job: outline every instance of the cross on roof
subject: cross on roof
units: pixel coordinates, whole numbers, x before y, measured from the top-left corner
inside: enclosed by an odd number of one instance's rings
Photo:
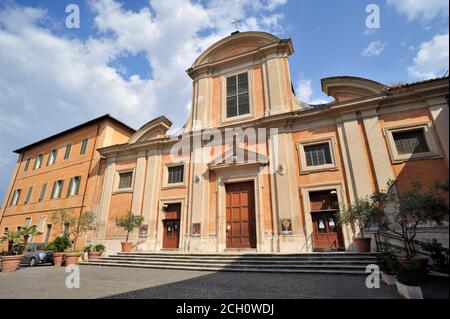
[[[236,19],[230,24],[233,25],[236,29],[237,30],[238,30],[239,24],[243,23],[242,22],[242,20],[240,19]]]

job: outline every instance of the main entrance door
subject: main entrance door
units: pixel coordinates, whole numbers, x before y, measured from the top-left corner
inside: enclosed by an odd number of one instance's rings
[[[315,250],[327,251],[330,250],[339,250],[343,249],[343,238],[341,228],[337,222],[338,206],[336,195],[329,191],[324,192],[316,192],[310,193],[311,215],[313,227],[313,245]]]
[[[163,227],[164,227],[163,232],[163,249],[175,249],[179,248],[180,226],[180,222],[181,204],[169,204],[166,209],[164,214]]]
[[[256,248],[256,234],[255,209],[254,182],[244,182],[246,183],[226,184],[226,216],[227,222],[226,226],[227,242],[227,248]]]

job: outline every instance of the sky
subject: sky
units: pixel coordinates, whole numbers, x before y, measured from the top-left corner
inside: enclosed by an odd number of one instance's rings
[[[241,31],[265,31],[293,41],[295,52],[290,58],[291,77],[297,96],[306,103],[320,104],[331,100],[321,92],[320,79],[331,76],[348,75],[369,78],[389,85],[401,82],[412,82],[443,76],[449,68],[449,31],[448,0],[182,0],[69,0],[2,0],[0,4],[0,198],[4,198],[17,157],[13,150],[107,113],[123,121],[136,129],[157,116],[164,115],[174,122],[174,131],[182,127],[188,115],[191,98],[191,80],[185,72],[200,53],[214,43],[237,29]],[[80,28],[67,28],[66,6],[76,4],[80,11]],[[379,25],[368,29],[367,18],[373,11],[365,12],[369,4],[379,9]]]

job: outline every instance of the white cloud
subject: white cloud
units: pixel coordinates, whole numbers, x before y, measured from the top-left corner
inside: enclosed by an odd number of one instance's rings
[[[202,3],[192,0],[150,0],[148,5],[137,11],[126,10],[119,2],[111,0],[92,0],[88,2],[94,16],[94,25],[98,31],[85,40],[67,36],[63,25],[52,19],[45,10],[22,6],[11,2],[0,9],[0,157],[11,164],[0,168],[0,197],[3,197],[14,162],[12,150],[102,114],[109,113],[137,128],[156,115],[164,114],[173,120],[176,126],[182,126],[187,116],[186,106],[191,97],[191,81],[185,72],[201,52],[214,42],[234,31],[231,21],[241,19],[240,31],[255,29],[276,33],[283,32],[280,22],[283,17],[277,10],[286,0],[210,0]],[[151,79],[131,74],[129,78],[125,78],[122,66],[113,67],[115,60],[131,58],[138,53],[143,55],[152,71]]]
[[[393,6],[398,13],[406,15],[410,21],[418,19],[424,21],[428,21],[436,17],[440,16],[444,17],[448,17],[449,11],[449,0],[387,0],[388,5]]]
[[[433,78],[441,76],[449,69],[449,33],[445,34],[434,36],[431,41],[423,42],[420,46],[416,56],[413,60],[413,65],[408,68],[409,74],[412,77],[422,79]]]
[[[361,55],[364,57],[370,57],[379,56],[384,50],[387,44],[388,43],[383,43],[379,41],[373,41],[362,51]]]
[[[300,79],[302,80],[297,81],[296,92],[297,98],[301,101],[312,105],[316,105],[325,104],[330,102],[330,99],[321,98],[317,99],[312,99],[313,94],[312,81],[310,80],[304,79]]]

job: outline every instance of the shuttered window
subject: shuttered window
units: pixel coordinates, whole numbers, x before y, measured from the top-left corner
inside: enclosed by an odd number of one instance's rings
[[[41,188],[38,200],[41,201],[44,199],[47,187],[48,184],[46,183],[44,183]]]
[[[308,146],[304,146],[304,149],[306,161],[307,166],[318,166],[323,165],[332,164],[332,158],[330,150],[330,146],[329,143],[324,143],[320,144],[312,145]]]
[[[169,167],[168,170],[168,184],[174,184],[183,183],[184,179],[184,165],[179,165],[181,166],[177,166]]]
[[[250,113],[249,96],[248,73],[244,73],[234,76],[228,77],[226,81],[227,91],[227,118],[229,118],[244,115]]]
[[[24,168],[24,172],[28,171],[30,165],[31,159],[32,158],[28,158],[26,161]]]
[[[22,190],[20,189],[16,189],[18,190],[15,190],[12,198],[10,206],[13,206],[18,204]]]
[[[52,194],[52,199],[56,199],[61,197],[61,194],[64,182],[63,180],[59,180],[54,183]]]
[[[86,152],[88,143],[88,139],[87,138],[82,141],[80,151],[80,155],[84,155]]]
[[[42,164],[43,156],[43,154],[38,154],[40,155],[37,155],[33,169],[35,170],[40,168]]]
[[[25,200],[25,202],[23,203],[27,204],[30,200],[32,194],[33,188],[33,186],[30,186],[28,189],[28,190]]]
[[[78,195],[79,191],[80,184],[81,178],[80,176],[76,176],[76,177],[71,178],[68,191],[68,196],[73,196]]]
[[[119,173],[119,183],[118,188],[121,189],[129,189],[133,186],[132,185],[133,172],[122,172],[124,173]]]
[[[393,136],[395,143],[396,148],[399,155],[412,154],[421,153],[425,153],[430,151],[426,141],[423,129],[415,129],[415,130],[396,132],[393,133]]]
[[[55,163],[57,155],[57,150],[55,149],[50,152],[47,164],[47,166],[53,165]]]
[[[71,150],[72,145],[70,144],[66,145],[66,147],[64,156],[64,160],[67,160],[69,158]]]

